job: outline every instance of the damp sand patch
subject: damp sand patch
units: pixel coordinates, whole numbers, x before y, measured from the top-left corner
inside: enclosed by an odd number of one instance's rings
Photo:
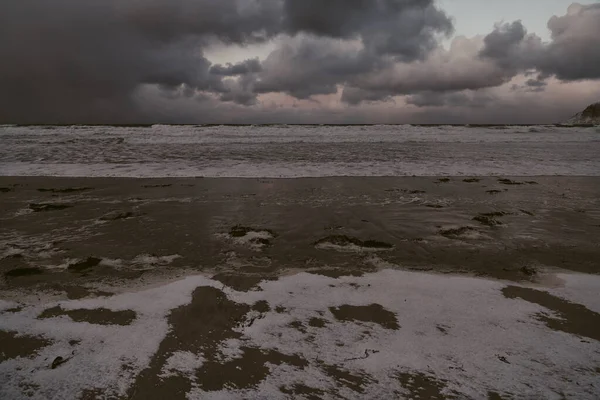
[[[0,330],[0,363],[1,363],[7,360],[21,357],[24,358],[28,358],[36,355],[39,350],[51,344],[51,342],[43,338],[27,335],[20,335],[15,332]]]
[[[537,304],[551,311],[551,313],[543,312],[537,313],[535,317],[552,329],[593,339],[600,342],[600,314],[592,311],[582,305],[573,303],[555,296],[546,292],[534,289],[514,286],[508,286],[502,289],[503,295],[510,299],[520,299]]]
[[[389,311],[379,304],[372,304],[367,306],[358,306],[344,305],[337,307],[333,307],[329,309],[338,321],[354,322],[368,322],[378,324],[387,329],[395,330],[400,329],[396,315]]]
[[[40,319],[54,318],[62,316],[66,316],[76,322],[87,322],[91,324],[102,325],[130,325],[136,318],[136,314],[133,310],[114,311],[103,308],[93,309],[83,309],[67,310],[63,309],[59,306],[56,306],[45,310],[37,317]]]

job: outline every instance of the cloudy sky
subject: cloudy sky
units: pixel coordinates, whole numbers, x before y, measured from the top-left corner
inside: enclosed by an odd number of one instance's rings
[[[0,123],[478,123],[550,123],[562,120],[593,102],[600,101],[600,0],[581,3],[558,0],[169,0],[1,0],[0,5]]]

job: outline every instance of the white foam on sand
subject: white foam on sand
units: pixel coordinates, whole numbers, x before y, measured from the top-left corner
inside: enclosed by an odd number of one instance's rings
[[[262,284],[263,291],[242,295],[268,301],[272,309],[280,305],[289,310],[286,315],[272,312],[242,331],[252,345],[274,349],[287,354],[299,354],[310,361],[319,360],[327,364],[336,365],[357,375],[368,374],[378,382],[365,385],[365,392],[391,396],[399,387],[394,372],[419,372],[447,381],[448,389],[473,398],[485,398],[489,389],[501,393],[525,394],[539,398],[559,398],[560,391],[576,398],[593,398],[600,385],[595,367],[600,360],[600,343],[549,329],[532,316],[539,312],[553,313],[540,306],[517,299],[507,299],[500,293],[505,283],[467,277],[445,276],[387,270],[360,278],[348,277],[337,280],[308,274],[302,274]],[[396,315],[401,328],[397,331],[386,329],[374,323],[337,322],[328,308],[346,305],[358,305],[379,304]],[[295,383],[294,375],[286,376],[272,376],[263,382],[258,391],[234,393],[230,398],[255,398],[260,393],[276,394],[278,387]],[[306,322],[313,317],[324,318],[329,323],[323,328],[310,328]],[[308,332],[303,333],[288,325],[291,321],[302,321]],[[341,389],[340,394],[352,398],[362,397],[346,389]],[[332,387],[326,383],[316,387],[327,391]],[[569,281],[572,290],[577,291],[577,281]],[[365,359],[358,359],[368,350],[370,355]],[[328,377],[320,372],[324,383]],[[578,384],[566,384],[569,379]],[[297,371],[300,377],[305,372]]]
[[[579,274],[573,273],[568,274],[560,273],[555,276],[562,283],[548,291],[556,296],[562,297],[583,305],[596,313],[600,313],[600,275]]]
[[[423,374],[446,382],[445,394],[455,390],[461,397],[486,398],[488,391],[528,398],[559,399],[562,393],[568,398],[595,399],[600,388],[597,368],[600,363],[600,343],[592,339],[552,330],[535,317],[540,312],[553,315],[552,311],[524,300],[506,298],[501,291],[508,283],[494,280],[393,270],[385,270],[360,277],[331,278],[304,273],[263,282],[260,291],[238,292],[229,288],[223,289],[229,300],[250,305],[261,300],[267,301],[271,310],[236,328],[242,337],[224,342],[219,350],[223,362],[243,355],[242,347],[254,347],[302,357],[310,364],[304,368],[287,365],[271,366],[271,374],[254,388],[238,390],[231,386],[219,392],[205,393],[196,385],[188,395],[190,399],[234,399],[285,398],[279,388],[299,383],[352,399],[398,397],[396,392],[409,396],[397,378],[398,373]],[[138,315],[130,326],[103,326],[74,322],[67,317],[37,320],[37,314],[57,303],[27,307],[17,313],[4,313],[0,319],[0,329],[48,338],[54,343],[29,359],[17,358],[0,363],[0,398],[19,398],[21,383],[33,384],[34,398],[77,398],[83,389],[100,389],[107,397],[124,395],[138,373],[146,367],[170,328],[166,319],[171,309],[190,303],[193,290],[201,285],[223,288],[222,284],[200,276],[194,276],[158,287],[109,297],[60,302],[62,309],[87,309],[134,310]],[[549,290],[556,295],[598,309],[599,278],[580,275],[560,275],[564,285]],[[374,322],[338,321],[329,308],[377,304],[395,315],[400,329],[389,329]],[[190,377],[203,361],[202,356],[175,352],[163,368],[163,374],[178,373]],[[323,370],[323,365],[333,365],[354,375],[366,377],[360,394],[341,384]],[[73,357],[54,371],[48,366],[56,356]],[[309,326],[311,317],[325,320],[325,327]],[[293,322],[301,323],[302,331],[289,324]],[[81,340],[73,348],[68,340]],[[286,313],[277,312],[275,307],[285,307]]]
[[[195,380],[194,373],[197,369],[201,368],[205,360],[202,356],[193,353],[188,351],[177,351],[170,356],[167,360],[161,371],[160,378],[167,378],[173,376],[180,375],[187,376],[190,380]]]
[[[215,282],[200,276],[196,276],[162,286],[134,293],[128,293],[107,297],[53,303],[29,307],[18,313],[5,313],[0,320],[0,329],[28,335],[44,337],[54,343],[44,348],[31,358],[17,358],[0,363],[0,398],[18,398],[22,397],[20,385],[26,383],[39,386],[32,399],[57,399],[78,398],[83,390],[100,389],[107,398],[124,396],[138,373],[149,364],[150,360],[169,330],[166,318],[172,309],[189,303],[194,289],[199,286],[215,286]],[[60,304],[64,310],[105,308],[113,311],[134,310],[138,316],[129,326],[97,325],[84,322],[75,322],[64,316],[41,320],[36,318],[43,310]],[[71,359],[58,368],[51,370],[50,365],[57,356]],[[81,341],[74,346],[69,345],[70,340]]]

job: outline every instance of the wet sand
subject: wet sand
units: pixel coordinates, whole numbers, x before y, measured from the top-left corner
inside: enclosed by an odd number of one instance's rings
[[[247,179],[151,179],[0,177],[0,299],[5,300],[0,327],[4,347],[22,346],[23,351],[3,350],[0,356],[0,383],[6,383],[6,394],[58,399],[61,393],[77,393],[83,398],[159,398],[170,394],[175,398],[210,398],[219,394],[231,398],[367,398],[424,396],[430,398],[525,398],[552,394],[592,398],[600,392],[599,303],[581,294],[600,290],[600,280],[578,281],[571,288],[565,274],[600,274],[600,177],[519,177]],[[457,320],[471,302],[468,291],[447,309],[450,321],[430,320],[416,307],[408,318],[393,300],[397,290],[376,279],[390,272],[393,279],[418,279],[397,301],[415,301],[430,288],[428,282],[448,282],[451,297],[456,275],[469,280],[469,285],[497,285],[485,299],[507,306],[516,303],[514,317],[532,324],[519,327],[501,319],[484,322],[485,309],[466,324],[495,323],[502,330],[520,337],[526,328],[552,341],[568,335],[563,351],[590,355],[574,363],[549,354],[533,368],[526,357],[514,361],[507,352],[491,355],[501,367],[475,364],[461,373],[456,358],[470,358],[467,350],[455,344],[464,342]],[[46,383],[45,358],[63,357],[51,373],[58,374],[88,359],[92,347],[103,347],[78,330],[83,326],[123,335],[147,319],[170,331],[157,335],[146,358],[137,355],[116,365],[131,372],[116,390],[109,381],[96,387],[79,378],[58,375],[54,378],[78,381],[58,388]],[[195,275],[208,280],[191,289],[186,298],[161,312],[118,305],[117,299],[179,282]],[[351,299],[340,302],[315,291],[323,300],[309,312],[291,300],[296,289],[283,290],[295,280],[308,279],[299,295],[321,286]],[[445,340],[459,348],[432,369],[419,364]],[[399,338],[416,341],[414,359],[406,359],[392,345]],[[422,302],[434,312],[443,307],[433,292]],[[35,363],[35,373],[21,374],[12,370],[22,363]],[[543,388],[543,374],[559,373],[558,381]],[[534,371],[514,384],[507,383],[525,367]],[[224,345],[236,342],[235,356],[223,356]],[[284,335],[312,345],[294,349]],[[519,342],[498,345],[515,352],[524,350]],[[493,374],[500,376],[500,387],[485,386]],[[52,332],[52,324],[64,324],[70,334]],[[270,336],[274,346],[262,341],[255,329]],[[466,387],[459,377],[482,380]],[[322,358],[311,356],[313,350],[331,354]],[[288,380],[294,373],[305,377],[299,381]],[[480,348],[497,350],[495,343]],[[541,357],[540,348],[529,357]],[[378,359],[382,369],[371,366]],[[488,375],[477,376],[478,367]],[[410,336],[404,333],[414,323]]]

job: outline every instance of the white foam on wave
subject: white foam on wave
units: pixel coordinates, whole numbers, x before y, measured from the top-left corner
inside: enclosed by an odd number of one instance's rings
[[[536,132],[529,132],[533,127],[503,127],[499,129],[485,127],[366,126],[180,126],[157,125],[150,127],[39,127],[0,127],[0,140],[4,144],[0,149],[0,175],[26,176],[105,177],[270,177],[375,176],[506,175],[511,176],[564,175],[597,176],[600,170],[600,138],[594,128],[565,128],[550,126],[535,126]]]

